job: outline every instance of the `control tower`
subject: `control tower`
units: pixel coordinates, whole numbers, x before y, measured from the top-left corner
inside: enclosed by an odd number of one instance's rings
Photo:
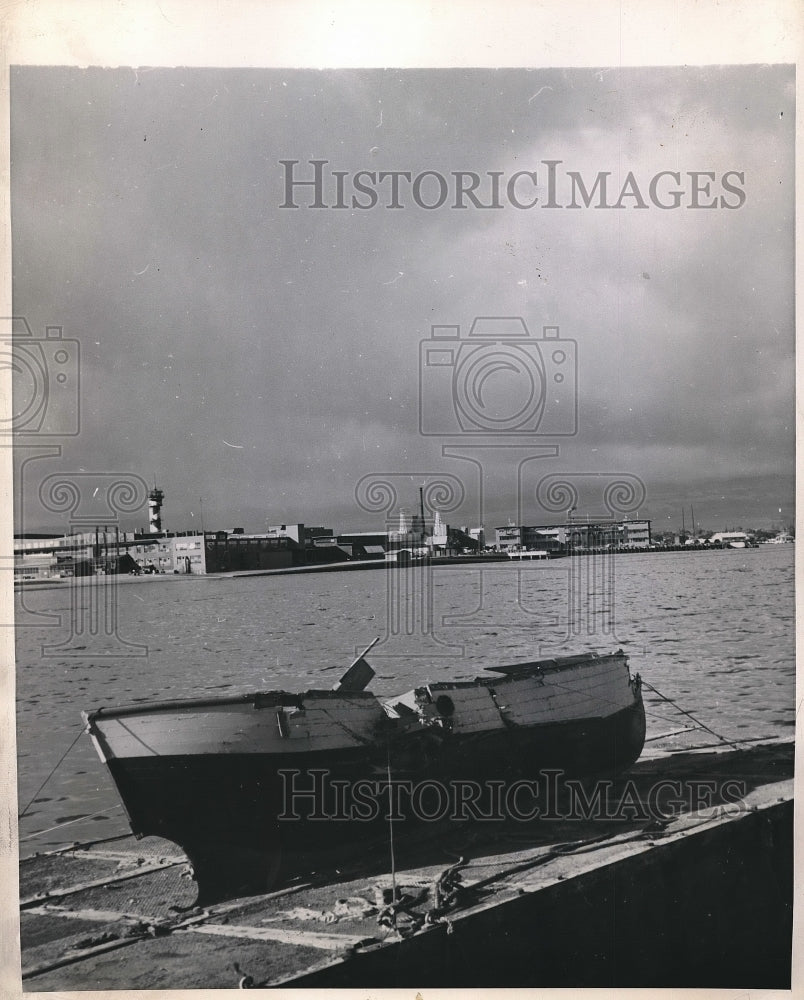
[[[164,498],[164,492],[156,486],[150,492],[148,498],[149,520],[149,533],[154,534],[161,533],[162,529],[161,511]]]

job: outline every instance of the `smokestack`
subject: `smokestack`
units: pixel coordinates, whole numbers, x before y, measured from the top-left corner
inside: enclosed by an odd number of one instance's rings
[[[164,498],[164,494],[162,490],[155,486],[148,495],[149,521],[149,533],[156,534],[162,532],[161,509]]]

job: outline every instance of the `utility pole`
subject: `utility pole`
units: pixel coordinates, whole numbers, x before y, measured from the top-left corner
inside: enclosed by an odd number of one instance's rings
[[[423,543],[426,536],[425,523],[423,492],[423,485],[419,487],[420,509],[420,525],[422,536],[419,543]]]

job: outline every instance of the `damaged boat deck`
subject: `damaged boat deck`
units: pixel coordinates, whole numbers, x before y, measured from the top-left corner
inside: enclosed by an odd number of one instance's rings
[[[788,975],[792,913],[793,742],[774,740],[748,746],[690,748],[681,736],[651,750],[612,787],[612,797],[637,794],[646,803],[658,781],[680,782],[687,807],[659,821],[629,814],[618,818],[427,824],[396,838],[395,871],[392,876],[388,840],[355,846],[350,854],[309,856],[307,872],[269,893],[195,909],[195,886],[185,857],[171,842],[127,837],[71,847],[20,861],[23,986],[29,991],[297,986],[724,986],[782,987]],[[743,783],[745,793],[738,804],[718,797],[729,781]],[[716,786],[712,803],[697,809],[692,789],[706,790],[708,781]]]

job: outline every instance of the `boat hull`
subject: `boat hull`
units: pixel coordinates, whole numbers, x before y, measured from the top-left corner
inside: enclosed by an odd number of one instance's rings
[[[201,904],[240,894],[267,891],[280,875],[291,875],[294,857],[309,860],[312,851],[386,833],[390,803],[395,823],[469,818],[517,779],[539,781],[546,770],[574,777],[622,771],[638,758],[645,739],[645,719],[639,677],[631,678],[624,653],[601,656],[591,654],[492,668],[498,676],[428,684],[382,704],[368,691],[266,692],[235,697],[173,702],[98,711],[87,714],[88,731],[114,779],[135,834],[160,836],[179,844],[192,862]],[[468,813],[455,815],[455,806],[472,804]],[[447,809],[433,809],[433,797]]]
[[[632,705],[604,719],[591,719],[465,736],[419,747],[411,754],[410,741],[387,743],[385,756],[368,747],[289,754],[229,753],[117,758],[107,761],[135,834],[163,837],[178,844],[190,859],[199,888],[198,906],[239,895],[269,891],[279,878],[291,876],[318,848],[350,844],[383,835],[387,827],[388,772],[403,794],[395,798],[395,820],[414,823],[449,818],[432,810],[432,783],[440,783],[450,808],[454,808],[456,789],[471,784],[481,789],[522,779],[537,782],[549,771],[576,777],[623,771],[639,757],[645,738],[645,715],[639,694]],[[431,785],[420,810],[411,806],[413,794]],[[476,801],[475,808],[486,809],[485,798]]]

